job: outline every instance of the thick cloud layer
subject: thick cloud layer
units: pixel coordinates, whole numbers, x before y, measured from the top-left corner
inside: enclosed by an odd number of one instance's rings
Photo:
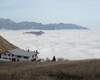
[[[27,50],[27,49],[34,50],[38,50],[40,52],[39,56],[40,58],[44,58],[49,57],[51,60],[52,56],[56,56],[58,59],[58,57],[62,57],[66,59],[74,60],[81,59],[85,59],[100,58],[100,35],[99,37],[100,32],[99,31],[85,30],[55,30],[45,31],[44,30],[45,34],[38,36],[37,36],[33,34],[21,34],[24,32],[31,31],[33,30],[18,30],[14,31],[8,30],[0,30],[0,35],[2,36],[12,43],[21,48]]]

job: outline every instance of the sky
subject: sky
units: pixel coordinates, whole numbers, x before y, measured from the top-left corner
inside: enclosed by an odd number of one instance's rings
[[[100,29],[100,0],[0,0],[0,18],[10,19],[16,22],[26,21],[37,22],[45,24],[52,23],[71,23],[86,27],[90,28],[91,29]]]

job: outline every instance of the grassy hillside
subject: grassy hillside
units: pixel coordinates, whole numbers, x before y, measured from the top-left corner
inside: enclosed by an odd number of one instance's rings
[[[17,47],[9,42],[1,36],[0,37],[0,53],[6,52],[6,51],[17,48]]]
[[[84,61],[80,60],[82,61],[71,61],[55,62],[33,62],[35,63],[31,62],[0,62],[0,80],[100,80],[100,60],[82,60]]]

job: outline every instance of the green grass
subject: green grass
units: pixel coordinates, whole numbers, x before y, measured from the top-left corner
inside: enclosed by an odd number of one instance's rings
[[[100,80],[100,60],[82,60],[80,61],[70,61],[54,62],[0,62],[0,80]]]

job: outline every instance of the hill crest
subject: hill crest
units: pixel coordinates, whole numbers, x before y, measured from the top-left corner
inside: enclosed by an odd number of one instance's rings
[[[9,42],[1,36],[0,37],[0,53],[6,52],[6,51],[18,48],[18,47]]]

